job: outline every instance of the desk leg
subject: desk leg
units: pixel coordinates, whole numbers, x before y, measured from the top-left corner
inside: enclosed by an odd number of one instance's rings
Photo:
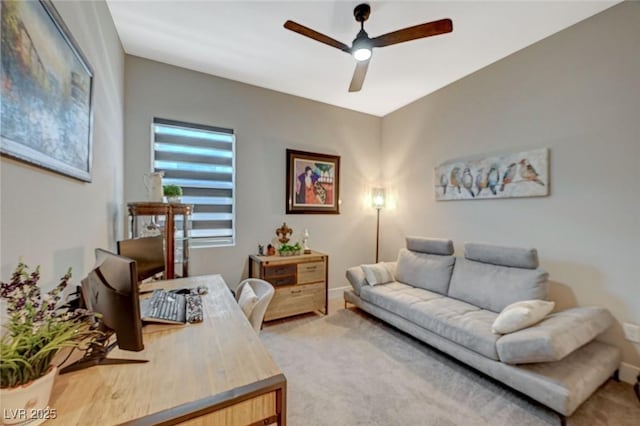
[[[282,388],[276,390],[276,403],[277,421],[277,425],[282,426],[286,426],[286,401],[287,395],[286,388],[288,383],[284,382]]]

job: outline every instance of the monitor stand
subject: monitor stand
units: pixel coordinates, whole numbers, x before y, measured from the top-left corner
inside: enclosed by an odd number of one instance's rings
[[[135,363],[145,363],[149,360],[129,359],[107,358],[107,356],[112,349],[117,345],[117,340],[110,344],[108,342],[112,334],[113,333],[105,333],[105,334],[97,338],[89,343],[89,347],[85,351],[84,356],[80,359],[60,370],[60,374],[63,374],[84,369],[87,368],[98,365],[109,365]]]

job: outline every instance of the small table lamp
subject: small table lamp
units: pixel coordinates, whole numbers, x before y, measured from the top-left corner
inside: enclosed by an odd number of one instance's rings
[[[379,231],[380,211],[385,205],[385,188],[373,188],[372,191],[372,205],[377,211],[376,234],[376,264],[379,260]]]

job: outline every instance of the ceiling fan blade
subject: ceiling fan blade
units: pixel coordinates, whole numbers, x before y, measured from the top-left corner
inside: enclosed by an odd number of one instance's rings
[[[414,26],[388,33],[371,39],[372,47],[382,47],[422,38],[438,35],[451,32],[453,28],[451,19],[446,19],[439,20]]]
[[[356,92],[361,90],[367,71],[369,63],[369,59],[365,61],[361,61],[357,63],[352,80],[349,87],[349,92]]]
[[[284,27],[285,28],[292,31],[315,40],[348,53],[352,53],[350,47],[332,38],[307,27],[289,20],[285,22]]]

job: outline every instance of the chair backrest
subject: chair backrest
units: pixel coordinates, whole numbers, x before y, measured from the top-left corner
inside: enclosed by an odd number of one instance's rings
[[[153,237],[148,237],[124,240],[117,242],[118,254],[128,257],[136,261],[138,274],[138,281],[142,281],[159,273],[165,271],[164,238],[163,236],[157,236]]]
[[[247,285],[251,286],[258,298],[258,301],[252,311],[248,318],[255,331],[259,334],[266,311],[275,293],[274,287],[268,282],[261,279],[254,278],[250,278],[242,281],[238,286],[236,290],[236,300],[238,300],[244,286]]]

